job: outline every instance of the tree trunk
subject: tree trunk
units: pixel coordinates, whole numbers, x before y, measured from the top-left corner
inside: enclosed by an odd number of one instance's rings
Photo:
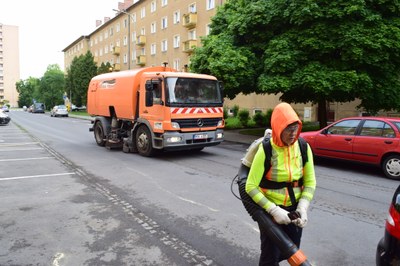
[[[320,100],[318,103],[318,119],[320,128],[327,126],[327,105],[326,100]]]

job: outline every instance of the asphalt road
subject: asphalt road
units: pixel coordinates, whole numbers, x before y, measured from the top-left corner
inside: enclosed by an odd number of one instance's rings
[[[52,118],[48,115],[11,111],[12,124],[0,128],[0,192],[2,199],[0,210],[0,223],[2,230],[0,245],[0,265],[233,265],[257,265],[259,250],[258,228],[231,192],[231,184],[247,146],[239,143],[225,142],[215,147],[210,147],[199,153],[166,153],[151,159],[134,154],[126,154],[118,150],[109,150],[96,146],[88,121],[72,118]],[[376,244],[383,235],[383,228],[390,199],[399,182],[384,178],[379,169],[350,164],[319,160],[316,165],[317,181],[317,191],[309,212],[309,223],[303,234],[302,249],[314,265],[374,265]]]

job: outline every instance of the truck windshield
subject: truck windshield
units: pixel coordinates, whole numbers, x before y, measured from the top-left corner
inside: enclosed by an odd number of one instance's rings
[[[195,105],[204,106],[208,105],[215,106],[220,106],[222,103],[221,91],[218,82],[215,80],[202,79],[190,78],[167,78],[166,81],[167,98],[168,96],[167,102],[171,105]]]

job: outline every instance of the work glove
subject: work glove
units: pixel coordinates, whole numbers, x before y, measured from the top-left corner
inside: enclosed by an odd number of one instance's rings
[[[273,218],[275,222],[279,224],[283,224],[287,225],[287,224],[291,223],[291,221],[288,215],[288,211],[285,210],[274,204],[274,205],[267,210],[267,211]]]
[[[304,199],[300,199],[296,210],[300,214],[300,218],[298,218],[295,220],[293,220],[293,223],[297,226],[301,228],[304,228],[307,224],[308,220],[307,213],[308,208],[310,204],[310,202],[309,201]]]

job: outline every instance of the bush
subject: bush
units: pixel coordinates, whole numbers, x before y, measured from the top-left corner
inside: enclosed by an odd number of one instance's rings
[[[232,109],[233,115],[234,117],[238,117],[239,111],[239,106],[238,105],[234,105],[234,107]]]
[[[228,118],[229,114],[228,116],[228,108],[227,107],[223,107],[223,115],[224,119]]]
[[[271,118],[273,110],[274,109],[268,109],[266,112],[266,118],[265,116],[266,122],[266,127],[269,127],[270,129],[271,125]]]
[[[256,126],[259,127],[265,127],[267,123],[266,118],[266,114],[263,114],[262,112],[258,112],[252,117],[254,118],[252,118],[255,123]]]
[[[238,116],[239,120],[243,126],[247,126],[250,118],[249,111],[246,109],[244,109],[239,111]]]

